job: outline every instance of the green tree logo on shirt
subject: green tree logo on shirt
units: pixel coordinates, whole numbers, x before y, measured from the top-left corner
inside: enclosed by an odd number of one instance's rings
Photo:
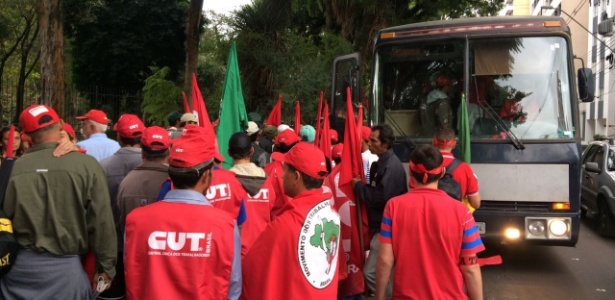
[[[329,273],[332,261],[335,256],[337,252],[338,246],[338,237],[340,233],[340,226],[335,223],[334,221],[330,221],[325,218],[321,219],[321,224],[316,224],[314,230],[314,234],[310,238],[310,244],[315,247],[321,249],[326,252],[327,260],[329,266],[326,271],[327,275]]]

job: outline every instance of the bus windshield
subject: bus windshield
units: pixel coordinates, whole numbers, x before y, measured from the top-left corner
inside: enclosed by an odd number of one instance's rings
[[[508,139],[507,135],[513,135],[522,140],[571,139],[574,135],[571,80],[568,69],[569,49],[564,38],[555,36],[547,37],[533,37],[473,39],[468,41],[470,78],[464,78],[466,39],[454,39],[391,45],[378,48],[375,60],[373,86],[374,103],[372,117],[391,125],[399,137],[431,138],[434,128],[441,126],[459,127],[461,100],[467,98],[468,103],[468,117],[472,139],[477,141],[487,139]],[[470,89],[466,98],[464,90],[467,82]]]

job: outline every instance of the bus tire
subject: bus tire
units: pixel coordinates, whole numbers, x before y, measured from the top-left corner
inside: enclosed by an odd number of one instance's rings
[[[599,231],[602,236],[609,237],[615,237],[615,221],[610,211],[607,203],[604,199],[600,199],[599,204],[598,221]]]

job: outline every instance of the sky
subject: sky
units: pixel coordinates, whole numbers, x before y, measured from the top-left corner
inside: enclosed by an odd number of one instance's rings
[[[203,6],[203,10],[207,11],[212,10],[218,13],[223,13],[228,15],[232,11],[240,8],[241,5],[250,4],[252,0],[204,0]]]

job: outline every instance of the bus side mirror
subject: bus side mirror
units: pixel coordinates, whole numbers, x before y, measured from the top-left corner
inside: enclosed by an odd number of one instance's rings
[[[591,102],[594,100],[595,86],[595,82],[593,74],[592,69],[588,68],[579,68],[577,74],[578,83],[579,99],[583,102]]]

